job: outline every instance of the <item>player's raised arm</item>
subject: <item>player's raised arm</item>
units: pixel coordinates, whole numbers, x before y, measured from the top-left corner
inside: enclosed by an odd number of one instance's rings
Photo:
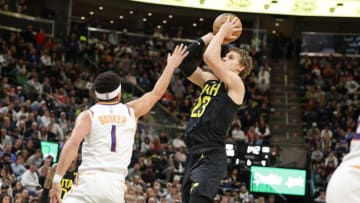
[[[131,101],[127,103],[128,106],[134,109],[135,116],[137,119],[142,116],[148,113],[151,109],[163,96],[167,89],[174,71],[181,63],[188,53],[186,50],[187,47],[182,44],[176,46],[172,54],[168,54],[166,67],[160,77],[157,81],[154,87],[150,92],[146,93],[138,99]]]

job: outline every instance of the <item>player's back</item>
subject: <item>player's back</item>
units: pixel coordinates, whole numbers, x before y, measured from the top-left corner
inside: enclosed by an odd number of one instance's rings
[[[89,109],[92,113],[91,120],[91,127],[90,134],[86,136],[82,145],[82,162],[79,168],[79,172],[87,170],[96,170],[116,172],[122,173],[125,177],[127,174],[127,168],[130,162],[136,128],[136,121],[132,109],[123,104],[119,103],[120,104],[96,104]]]

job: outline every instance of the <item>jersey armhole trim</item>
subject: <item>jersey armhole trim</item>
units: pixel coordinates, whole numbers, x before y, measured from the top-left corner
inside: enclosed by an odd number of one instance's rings
[[[131,117],[135,119],[135,117],[133,109],[129,107],[126,105],[128,112]]]
[[[93,120],[93,116],[94,112],[90,109],[87,111],[89,112],[89,116],[91,121]]]

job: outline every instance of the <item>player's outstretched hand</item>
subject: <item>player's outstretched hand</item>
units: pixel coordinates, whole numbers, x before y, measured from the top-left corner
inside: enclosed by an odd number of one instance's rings
[[[61,196],[61,185],[58,183],[53,183],[52,188],[50,191],[50,203],[60,203],[61,201],[60,194]]]
[[[183,45],[185,44],[181,44],[176,46],[172,54],[169,53],[167,59],[167,65],[172,67],[177,68],[182,62],[184,58],[188,55],[187,46]]]

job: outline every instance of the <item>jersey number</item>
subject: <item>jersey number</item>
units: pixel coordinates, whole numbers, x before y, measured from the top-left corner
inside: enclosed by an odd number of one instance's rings
[[[116,136],[116,126],[114,125],[112,125],[111,132],[111,152],[116,152],[116,141],[117,143]]]
[[[207,106],[210,102],[211,100],[211,96],[202,96],[204,97],[199,97],[199,99],[194,108],[191,114],[191,117],[201,117],[205,111]]]

